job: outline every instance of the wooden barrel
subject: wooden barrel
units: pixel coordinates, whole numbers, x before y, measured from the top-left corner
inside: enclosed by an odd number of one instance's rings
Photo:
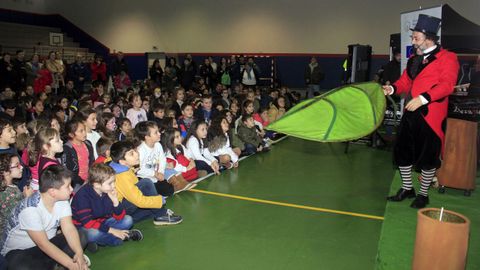
[[[452,211],[444,210],[440,221],[440,209],[436,208],[425,208],[418,211],[417,216],[417,221],[415,245],[412,265],[412,269],[417,270],[431,269],[442,270],[464,270],[466,265],[468,248],[470,220],[461,214]]]
[[[467,190],[473,190],[475,187],[475,183],[477,168],[477,123],[469,121],[451,118],[447,118],[447,125],[443,158],[441,167],[437,172],[437,177],[440,185],[443,186]]]

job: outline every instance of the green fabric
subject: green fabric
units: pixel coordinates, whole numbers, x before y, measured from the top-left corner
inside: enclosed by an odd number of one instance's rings
[[[373,82],[354,84],[334,89],[326,93],[311,99],[301,102],[287,112],[283,117],[269,125],[266,129],[304,139],[323,142],[334,142],[354,140],[365,136],[376,130],[381,123],[385,112],[386,100],[380,85]]]
[[[225,72],[221,77],[221,83],[224,85],[229,85],[231,84],[231,80],[230,76],[228,72]]]

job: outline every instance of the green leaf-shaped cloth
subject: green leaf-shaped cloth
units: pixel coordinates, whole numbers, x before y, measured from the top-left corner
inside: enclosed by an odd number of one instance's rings
[[[318,96],[304,101],[291,108],[282,118],[268,125],[267,129],[281,133],[304,139],[322,142],[335,142],[348,141],[358,139],[368,135],[377,129],[382,122],[385,111],[386,101],[382,88],[378,83],[370,82],[364,83],[352,84],[337,88]]]

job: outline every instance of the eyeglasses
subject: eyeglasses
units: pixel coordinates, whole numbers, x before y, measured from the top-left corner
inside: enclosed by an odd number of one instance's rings
[[[18,168],[22,168],[22,166],[19,162],[17,165],[10,166],[10,169]]]

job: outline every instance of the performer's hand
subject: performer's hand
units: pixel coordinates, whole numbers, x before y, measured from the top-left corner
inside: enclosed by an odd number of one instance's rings
[[[423,105],[422,101],[420,97],[416,97],[409,101],[405,107],[406,110],[410,111],[414,111],[416,110]]]
[[[382,87],[384,94],[385,95],[389,95],[393,94],[393,87],[389,85],[383,85]]]

